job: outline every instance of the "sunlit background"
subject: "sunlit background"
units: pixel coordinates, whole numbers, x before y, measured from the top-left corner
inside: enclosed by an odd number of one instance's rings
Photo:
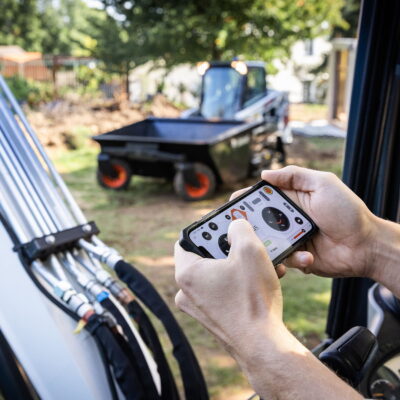
[[[134,176],[128,190],[121,192],[103,190],[96,182],[98,146],[90,137],[133,123],[149,116],[179,117],[184,110],[199,106],[202,61],[260,60],[266,63],[268,88],[288,92],[290,103],[290,122],[294,142],[287,147],[288,163],[331,171],[340,177],[355,57],[359,0],[242,0],[227,2],[198,0],[186,2],[170,0],[157,1],[81,0],[2,0],[0,18],[0,71],[23,106],[34,128],[89,220],[95,220],[101,231],[100,238],[116,248],[139,267],[155,284],[176,314],[195,349],[205,373],[213,399],[242,399],[252,391],[235,363],[213,338],[195,321],[177,311],[173,304],[176,287],[173,276],[173,246],[182,228],[226,201],[232,191],[251,184],[255,179],[233,185],[224,185],[212,199],[187,204],[176,196],[170,183],[157,179]],[[330,280],[290,271],[282,281],[285,303],[285,323],[310,349],[323,338],[330,293]]]

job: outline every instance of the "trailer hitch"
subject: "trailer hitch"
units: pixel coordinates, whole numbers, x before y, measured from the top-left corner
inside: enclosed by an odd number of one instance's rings
[[[201,184],[196,174],[194,164],[185,162],[185,163],[181,162],[183,163],[176,163],[175,166],[176,170],[179,171],[183,174],[184,182],[187,184],[196,188],[200,188]]]

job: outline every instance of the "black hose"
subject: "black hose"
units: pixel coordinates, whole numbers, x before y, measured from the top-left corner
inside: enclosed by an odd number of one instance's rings
[[[111,394],[112,400],[119,400],[119,398],[115,384],[114,378],[111,369],[111,367],[106,357],[106,353],[102,346],[101,342],[99,340],[96,336],[93,336],[94,341],[95,340],[99,353],[101,359],[104,366],[105,371],[108,384]]]
[[[118,383],[121,390],[127,400],[149,400],[150,398],[146,394],[142,384],[136,372],[133,368],[130,360],[125,351],[127,350],[121,345],[121,341],[118,337],[109,327],[104,318],[94,313],[89,319],[86,328],[90,333],[98,339],[100,344],[104,351],[109,364],[112,366],[115,378]]]
[[[115,317],[117,322],[123,330],[123,332],[127,339],[127,342],[121,336],[120,341],[121,345],[125,348],[126,354],[129,358],[137,374],[146,394],[146,398],[151,399],[160,399],[159,395],[150,370],[141,348],[136,338],[129,325],[120,311],[112,301],[110,298],[106,298],[101,303],[103,307],[107,310]]]
[[[0,329],[0,367],[1,371],[0,376],[0,398],[11,399],[39,400],[40,398],[35,389],[26,372],[19,362],[6,338]]]
[[[125,282],[132,291],[149,309],[163,324],[173,345],[173,353],[179,365],[184,386],[186,399],[195,400],[208,400],[209,398],[206,383],[195,355],[187,339],[172,313],[164,301],[151,283],[135,268],[131,265],[121,260],[117,262],[114,267],[115,271],[120,279]]]
[[[179,396],[175,381],[172,374],[157,333],[149,317],[137,301],[133,300],[127,306],[129,313],[138,325],[140,334],[146,344],[152,352],[157,366],[161,381],[161,400],[178,400]]]
[[[57,307],[59,308],[69,316],[75,321],[78,322],[80,318],[61,302],[48,292],[48,291],[37,278],[30,267],[29,263],[25,259],[20,251],[18,251],[18,254],[22,265],[26,272],[40,292],[51,302]],[[98,339],[94,337],[97,346],[101,357],[112,397],[113,400],[119,400],[119,399],[112,374],[110,370],[110,366],[106,360],[105,352],[100,343]],[[0,222],[2,223],[10,237],[17,251],[21,244],[14,231],[9,224],[5,217],[0,213]]]

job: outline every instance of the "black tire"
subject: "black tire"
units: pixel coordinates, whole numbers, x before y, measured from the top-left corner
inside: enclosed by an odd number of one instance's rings
[[[117,172],[118,175],[115,179],[102,173],[98,168],[97,173],[97,180],[100,186],[107,189],[118,190],[126,190],[129,186],[132,175],[132,172],[129,163],[121,159],[112,159],[110,162],[113,169]]]
[[[202,186],[200,188],[196,188],[185,183],[184,176],[182,171],[177,171],[174,177],[173,185],[176,193],[180,197],[186,201],[198,201],[203,200],[208,198],[215,192],[216,186],[216,177],[213,171],[209,167],[205,165],[200,163],[195,163],[194,168],[195,172]]]

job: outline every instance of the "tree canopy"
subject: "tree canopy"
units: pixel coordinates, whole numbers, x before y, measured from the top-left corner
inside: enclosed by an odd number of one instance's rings
[[[37,7],[37,0],[2,0],[2,4],[0,16],[0,45],[17,45],[28,48],[33,51],[40,51],[41,47],[40,44],[45,33],[41,28],[40,19]]]
[[[89,8],[84,0],[2,0],[2,11],[0,15],[0,45],[9,44],[19,45],[29,51],[40,51],[47,54],[90,55],[99,59],[110,70],[126,74],[133,67],[149,60],[160,61],[167,66],[187,62],[191,63],[203,60],[226,60],[238,56],[249,59],[259,59],[267,61],[278,57],[282,59],[288,56],[291,45],[296,41],[334,33],[345,35],[348,30],[354,33],[353,21],[357,16],[359,0],[351,0],[350,5],[344,0],[138,0],[98,0],[105,7],[101,10]]]
[[[101,12],[89,8],[83,0],[60,0],[56,2],[52,0],[2,0],[2,11],[0,15],[0,45],[18,45],[28,51],[39,51],[47,54],[80,55],[90,55],[89,48],[94,45],[91,38],[92,30],[89,20],[94,20]]]
[[[103,0],[105,7],[119,17],[119,25],[128,32],[131,41],[136,44],[136,52],[138,56],[164,60],[167,65],[204,60],[230,59],[235,56],[242,56],[247,58],[269,60],[274,57],[287,55],[291,45],[298,39],[312,38],[325,33],[329,33],[333,26],[344,26],[340,11],[344,4],[344,0],[167,0]]]

